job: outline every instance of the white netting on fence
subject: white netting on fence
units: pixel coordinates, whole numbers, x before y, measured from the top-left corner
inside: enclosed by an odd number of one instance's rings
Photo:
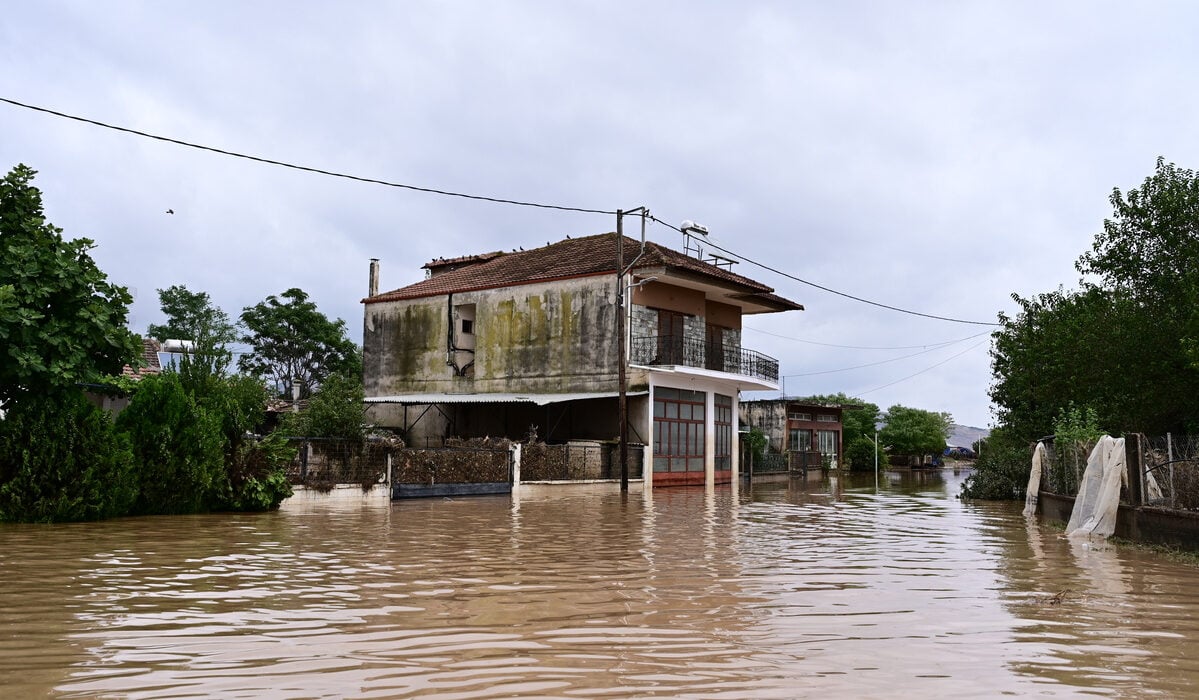
[[[1125,455],[1125,440],[1104,435],[1096,444],[1089,457],[1066,531],[1070,538],[1107,537],[1114,533],[1122,485],[1127,482],[1127,475]]]
[[[1026,516],[1034,515],[1036,511],[1040,486],[1043,465],[1048,459],[1046,447],[1043,442],[1038,442],[1033,453],[1029,482],[1026,489],[1026,498],[1023,513]]]

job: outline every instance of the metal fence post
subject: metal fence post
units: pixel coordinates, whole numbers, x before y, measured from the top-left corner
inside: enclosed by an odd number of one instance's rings
[[[1143,504],[1143,482],[1144,476],[1142,446],[1142,436],[1138,432],[1125,437],[1125,453],[1129,490],[1129,501],[1131,506],[1138,507]]]

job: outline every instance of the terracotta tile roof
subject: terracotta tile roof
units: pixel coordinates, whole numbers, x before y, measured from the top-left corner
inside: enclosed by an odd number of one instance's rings
[[[588,276],[616,274],[616,236],[613,232],[578,238],[569,238],[533,250],[453,258],[454,263],[467,262],[464,266],[442,272],[418,283],[363,299],[365,304],[427,297]],[[673,272],[684,272],[709,282],[729,287],[760,302],[783,309],[803,309],[800,305],[773,294],[771,287],[653,242],[647,241],[644,255],[636,264],[635,270],[665,268]],[[640,242],[625,236],[624,243],[626,260],[631,263],[640,249]],[[428,269],[450,261],[436,260],[423,266]],[[478,262],[468,262],[472,257],[479,258]]]
[[[141,360],[141,366],[136,371],[129,365],[125,365],[122,371],[122,375],[135,379],[139,379],[147,375],[161,373],[161,367],[158,356],[161,346],[157,340],[150,338],[142,338],[143,349]]]

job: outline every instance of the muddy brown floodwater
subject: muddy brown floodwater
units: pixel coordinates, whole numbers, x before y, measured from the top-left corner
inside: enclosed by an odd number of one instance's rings
[[[269,514],[128,519],[79,525],[0,526],[0,687],[5,697],[242,697],[599,698],[992,697],[1002,694],[1057,696],[1179,697],[1199,693],[1199,570],[1152,553],[1069,543],[1051,526],[1023,519],[1018,504],[962,504],[956,498],[963,475],[948,470],[926,474],[888,474],[876,493],[873,476],[755,484],[751,487],[620,493],[588,487],[539,488],[514,496],[361,504],[291,505]]]

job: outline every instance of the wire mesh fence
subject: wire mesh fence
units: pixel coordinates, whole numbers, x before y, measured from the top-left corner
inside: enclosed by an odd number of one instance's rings
[[[1168,435],[1143,438],[1140,462],[1142,467],[1141,486],[1144,504],[1172,509],[1194,511],[1199,510],[1199,436],[1177,436]],[[1069,443],[1055,441],[1046,443],[1049,459],[1043,466],[1041,489],[1059,495],[1076,496],[1094,443]],[[1122,499],[1128,502],[1127,486],[1122,491]]]
[[[1046,441],[1047,462],[1042,465],[1041,489],[1059,495],[1072,496],[1076,495],[1082,476],[1085,471],[1088,457],[1095,444],[1091,443]]]
[[[297,453],[286,469],[290,483],[320,490],[329,489],[338,484],[359,484],[366,488],[386,481],[388,454],[394,452],[395,446],[386,440],[344,440],[324,438],[290,437],[287,440],[297,448]]]
[[[1175,436],[1168,434],[1166,436],[1147,438],[1142,461],[1145,473],[1145,500],[1147,505],[1154,505],[1183,510],[1199,510],[1199,436]]]

